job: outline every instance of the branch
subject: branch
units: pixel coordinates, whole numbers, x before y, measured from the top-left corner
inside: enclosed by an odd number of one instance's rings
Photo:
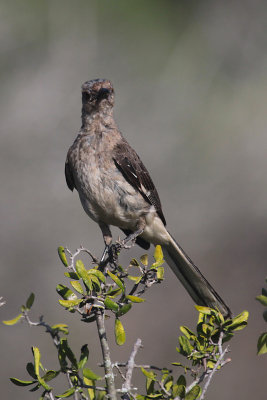
[[[29,316],[27,311],[23,311],[23,315],[27,323],[31,326],[42,326],[46,328],[46,330],[51,336],[56,347],[58,348],[58,347],[60,343],[60,338],[58,334],[54,332],[50,325],[43,321],[43,316],[41,316],[38,322],[34,322],[30,320]]]
[[[220,336],[218,342],[218,348],[220,356],[219,357],[216,363],[213,368],[209,373],[207,371],[206,373],[207,379],[205,384],[204,384],[202,392],[200,397],[199,400],[203,400],[206,392],[211,381],[211,380],[213,377],[219,366],[223,366],[224,365],[228,362],[230,361],[230,359],[223,361],[225,355],[229,350],[229,346],[227,346],[223,351],[222,346],[222,342],[224,333],[221,330]]]
[[[70,377],[70,373],[71,372],[67,371],[67,378],[70,388],[74,387],[73,386],[73,384]],[[74,396],[74,400],[79,400],[79,396],[77,392],[75,391],[73,395]]]
[[[84,252],[88,254],[91,258],[94,264],[99,264],[99,262],[96,257],[94,257],[92,253],[87,249],[81,245],[76,251],[75,253],[71,253],[71,251],[67,248],[65,248],[65,249],[69,256],[71,263],[71,264],[67,267],[75,272],[76,272],[75,266],[74,263],[75,258],[82,252]]]
[[[136,343],[135,343],[129,359],[127,363],[127,365],[126,376],[125,381],[122,386],[122,390],[127,393],[130,392],[131,388],[131,381],[133,372],[135,365],[135,359],[136,355],[142,344],[141,339],[137,339]],[[125,398],[127,397],[123,397],[121,398]]]
[[[117,399],[115,386],[114,375],[111,362],[110,351],[107,339],[105,326],[104,321],[104,314],[103,310],[99,309],[96,312],[96,319],[98,331],[102,352],[104,362],[105,376],[107,387],[108,395],[111,400],[115,400]]]

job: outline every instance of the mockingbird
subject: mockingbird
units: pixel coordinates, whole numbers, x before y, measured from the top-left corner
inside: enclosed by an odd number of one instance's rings
[[[113,117],[114,95],[114,88],[109,80],[96,79],[85,82],[82,86],[82,125],[77,137],[68,152],[65,167],[65,173],[67,184],[70,190],[76,189],[85,212],[98,224],[102,232],[106,248],[110,248],[112,241],[112,236],[109,225],[118,226],[127,236],[124,243],[130,240],[137,242],[142,248],[149,249],[150,243],[162,246],[165,259],[170,267],[189,293],[196,304],[216,308],[225,316],[230,316],[232,312],[195,265],[166,229],[166,223],[163,213],[158,193],[147,170],[137,154],[131,147],[120,132]]]

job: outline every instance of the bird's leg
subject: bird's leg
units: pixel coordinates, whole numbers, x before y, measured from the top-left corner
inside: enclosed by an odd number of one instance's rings
[[[107,255],[111,246],[112,240],[112,235],[110,229],[108,225],[100,221],[99,226],[102,232],[105,245],[105,247],[104,251],[100,260],[100,265],[103,265],[105,261]]]

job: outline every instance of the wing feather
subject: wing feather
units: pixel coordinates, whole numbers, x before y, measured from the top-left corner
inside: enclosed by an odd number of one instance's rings
[[[129,183],[142,194],[142,195],[150,204],[154,206],[156,210],[164,225],[166,225],[166,221],[164,217],[160,200],[158,193],[152,180],[146,168],[137,154],[123,138],[122,141],[115,146],[113,154],[113,158],[116,166],[122,173]]]

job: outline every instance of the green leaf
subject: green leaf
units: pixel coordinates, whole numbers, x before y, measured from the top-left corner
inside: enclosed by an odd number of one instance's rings
[[[164,278],[164,268],[162,267],[158,267],[157,270],[157,279],[159,280],[163,280]]]
[[[181,386],[186,386],[186,380],[184,375],[180,375],[178,379],[177,380],[177,384],[178,386],[183,385]]]
[[[68,267],[68,263],[65,252],[65,248],[63,246],[59,246],[58,249],[58,254],[60,258],[60,259],[65,267]]]
[[[32,306],[34,302],[35,297],[34,293],[31,293],[29,297],[26,302],[26,308],[29,310]]]
[[[258,355],[261,355],[267,353],[267,332],[261,334],[258,340],[257,347],[258,351],[257,352]]]
[[[173,378],[172,376],[168,376],[168,378],[166,380],[164,384],[165,389],[169,392],[171,389],[173,385]]]
[[[185,396],[186,388],[186,380],[184,376],[185,375],[180,375],[177,381],[177,386],[176,393],[175,395],[180,397],[182,400]]]
[[[180,375],[176,383],[177,383],[176,396],[178,396],[182,399],[184,399],[185,395],[186,384],[186,380],[184,376],[185,375]]]
[[[157,245],[155,248],[154,254],[154,258],[156,262],[163,260],[163,254],[162,249],[160,245]]]
[[[206,315],[212,315],[212,309],[208,307],[195,305],[195,307],[197,310],[199,312]]]
[[[56,290],[59,295],[65,300],[73,300],[77,299],[77,297],[75,293],[70,289],[66,286],[62,284],[58,284],[56,287]]]
[[[79,282],[75,280],[76,281],[70,281],[70,283],[72,286],[78,293],[83,294],[84,294],[83,288],[82,287],[80,283],[81,282]]]
[[[51,327],[54,330],[56,330],[65,334],[68,334],[69,333],[68,329],[68,325],[64,324],[56,324]]]
[[[219,324],[225,323],[224,322],[225,320],[221,312],[217,311],[216,317]]]
[[[262,305],[267,306],[267,296],[264,295],[260,295],[256,297],[256,298]]]
[[[104,303],[105,307],[112,311],[117,312],[119,309],[119,305],[113,301],[108,297],[106,297],[104,301]]]
[[[201,387],[198,385],[196,385],[186,394],[185,399],[186,400],[194,400],[198,398],[200,396],[201,392]]]
[[[180,326],[180,329],[183,334],[189,339],[196,339],[196,335],[188,328],[185,326]]]
[[[115,338],[117,345],[121,345],[120,346],[124,344],[126,339],[126,336],[124,328],[120,320],[118,319],[116,319],[115,322]]]
[[[232,323],[231,324],[227,326],[227,330],[238,330],[242,329],[247,325],[247,321],[249,316],[249,312],[248,311],[244,311],[232,319]]]
[[[77,273],[81,278],[86,286],[91,292],[93,289],[92,279],[91,278],[87,272],[83,263],[82,260],[77,260],[76,265],[76,269]]]
[[[2,321],[4,324],[9,326],[14,325],[20,321],[20,320],[23,316],[22,312],[21,314],[20,314],[11,320],[8,320]]]
[[[73,307],[78,305],[83,301],[82,299],[70,300],[63,300],[59,299],[59,302],[63,307],[68,308]]]
[[[152,380],[156,381],[156,374],[154,372],[150,371],[148,371],[142,367],[141,366],[141,370],[144,375],[148,378]]]
[[[107,272],[110,277],[124,293],[124,289],[125,291],[124,285],[120,279],[114,274],[108,270],[107,271]]]
[[[152,264],[151,265],[150,269],[156,269],[160,267],[160,266],[164,264],[165,261],[163,259],[161,260],[157,260],[159,261],[155,262]]]
[[[46,383],[43,378],[40,377],[40,367],[42,367],[40,361],[41,355],[39,350],[38,347],[32,347],[32,349],[34,357],[34,365],[35,373],[37,377],[38,381],[47,391],[51,390],[51,387],[48,385]]]
[[[191,354],[193,350],[193,346],[192,346],[187,338],[188,337],[183,336],[179,336],[179,341],[181,348],[181,353],[187,355],[187,356]]]
[[[139,261],[138,263],[137,259],[133,258],[130,263],[130,266],[138,267],[139,265]]]
[[[91,388],[87,388],[89,396],[89,398],[90,400],[94,400],[96,399],[95,394],[95,389]],[[85,378],[87,377],[83,377],[84,384],[90,386],[94,386],[95,383],[96,382],[90,379]]]
[[[94,287],[93,287],[97,292],[101,291],[101,285],[99,279],[93,274],[88,273],[89,278],[91,279]]]
[[[61,371],[48,370],[42,378],[45,382],[47,382],[55,378],[60,372]]]
[[[27,363],[26,368],[27,371],[32,378],[37,379],[37,375],[36,377],[34,366],[32,362],[28,362],[30,363]]]
[[[145,254],[141,256],[140,259],[141,263],[146,266],[148,265],[148,256],[149,255]]]
[[[166,370],[165,368],[161,370],[162,374],[161,380],[162,384],[164,381],[169,375],[171,371],[167,369]]]
[[[177,384],[174,384],[172,388],[172,395],[175,399],[175,397],[179,397],[179,399],[183,397],[179,395],[179,388]],[[183,394],[184,396],[184,393]]]
[[[73,366],[77,369],[78,369],[78,366],[76,358],[70,347],[66,338],[62,338],[61,341],[61,345],[63,350]]]
[[[78,363],[78,368],[81,369],[83,368],[86,363],[88,359],[89,355],[88,345],[86,344],[82,346],[81,351],[80,359]]]
[[[207,361],[206,365],[207,369],[214,369],[215,363],[216,365],[215,361],[210,360],[208,361]]]
[[[202,329],[202,331],[205,335],[210,336],[212,331],[213,331],[214,327],[213,329],[213,326],[208,325],[210,324],[203,323],[201,327]]]
[[[116,314],[117,317],[119,317],[125,314],[131,309],[132,305],[131,303],[126,303],[128,304],[124,304],[119,310]]]
[[[145,301],[146,300],[137,296],[127,295],[126,298],[132,302],[135,303],[141,303]]]
[[[96,276],[101,282],[105,283],[106,281],[106,279],[104,275],[100,270],[96,269],[91,269],[88,271],[86,271],[90,274],[92,274]]]
[[[58,350],[58,359],[60,364],[61,370],[65,372],[68,365],[67,361],[66,360],[66,354],[63,348],[63,346],[61,342],[60,343]]]
[[[30,392],[34,392],[38,390],[40,388],[40,384],[39,383],[31,389],[29,389]]]
[[[170,363],[175,366],[179,366],[184,367],[180,362],[172,362],[174,363]]]
[[[41,357],[40,352],[38,348],[39,347],[32,347],[32,351],[34,356],[34,367],[35,373],[38,379],[40,376],[40,359]]]
[[[121,294],[122,292],[123,291],[119,288],[115,288],[117,289],[110,288],[106,294],[109,296],[107,297],[114,298]]]
[[[32,381],[27,381],[21,380],[13,377],[9,379],[11,380],[10,381],[14,384],[18,386],[28,386],[34,384],[32,383],[36,383],[36,380]]]
[[[80,278],[77,273],[73,272],[68,272],[64,273],[65,276],[71,279],[79,280]]]
[[[128,275],[127,277],[128,279],[133,281],[137,284],[140,283],[141,279],[142,281],[142,276],[134,276]]]
[[[60,395],[55,396],[55,398],[67,398],[71,396],[72,396],[75,391],[75,387],[73,387],[69,389],[62,394]]]
[[[83,375],[84,377],[93,381],[99,380],[103,378],[102,377],[96,374],[91,370],[88,368],[84,368],[83,371]]]

